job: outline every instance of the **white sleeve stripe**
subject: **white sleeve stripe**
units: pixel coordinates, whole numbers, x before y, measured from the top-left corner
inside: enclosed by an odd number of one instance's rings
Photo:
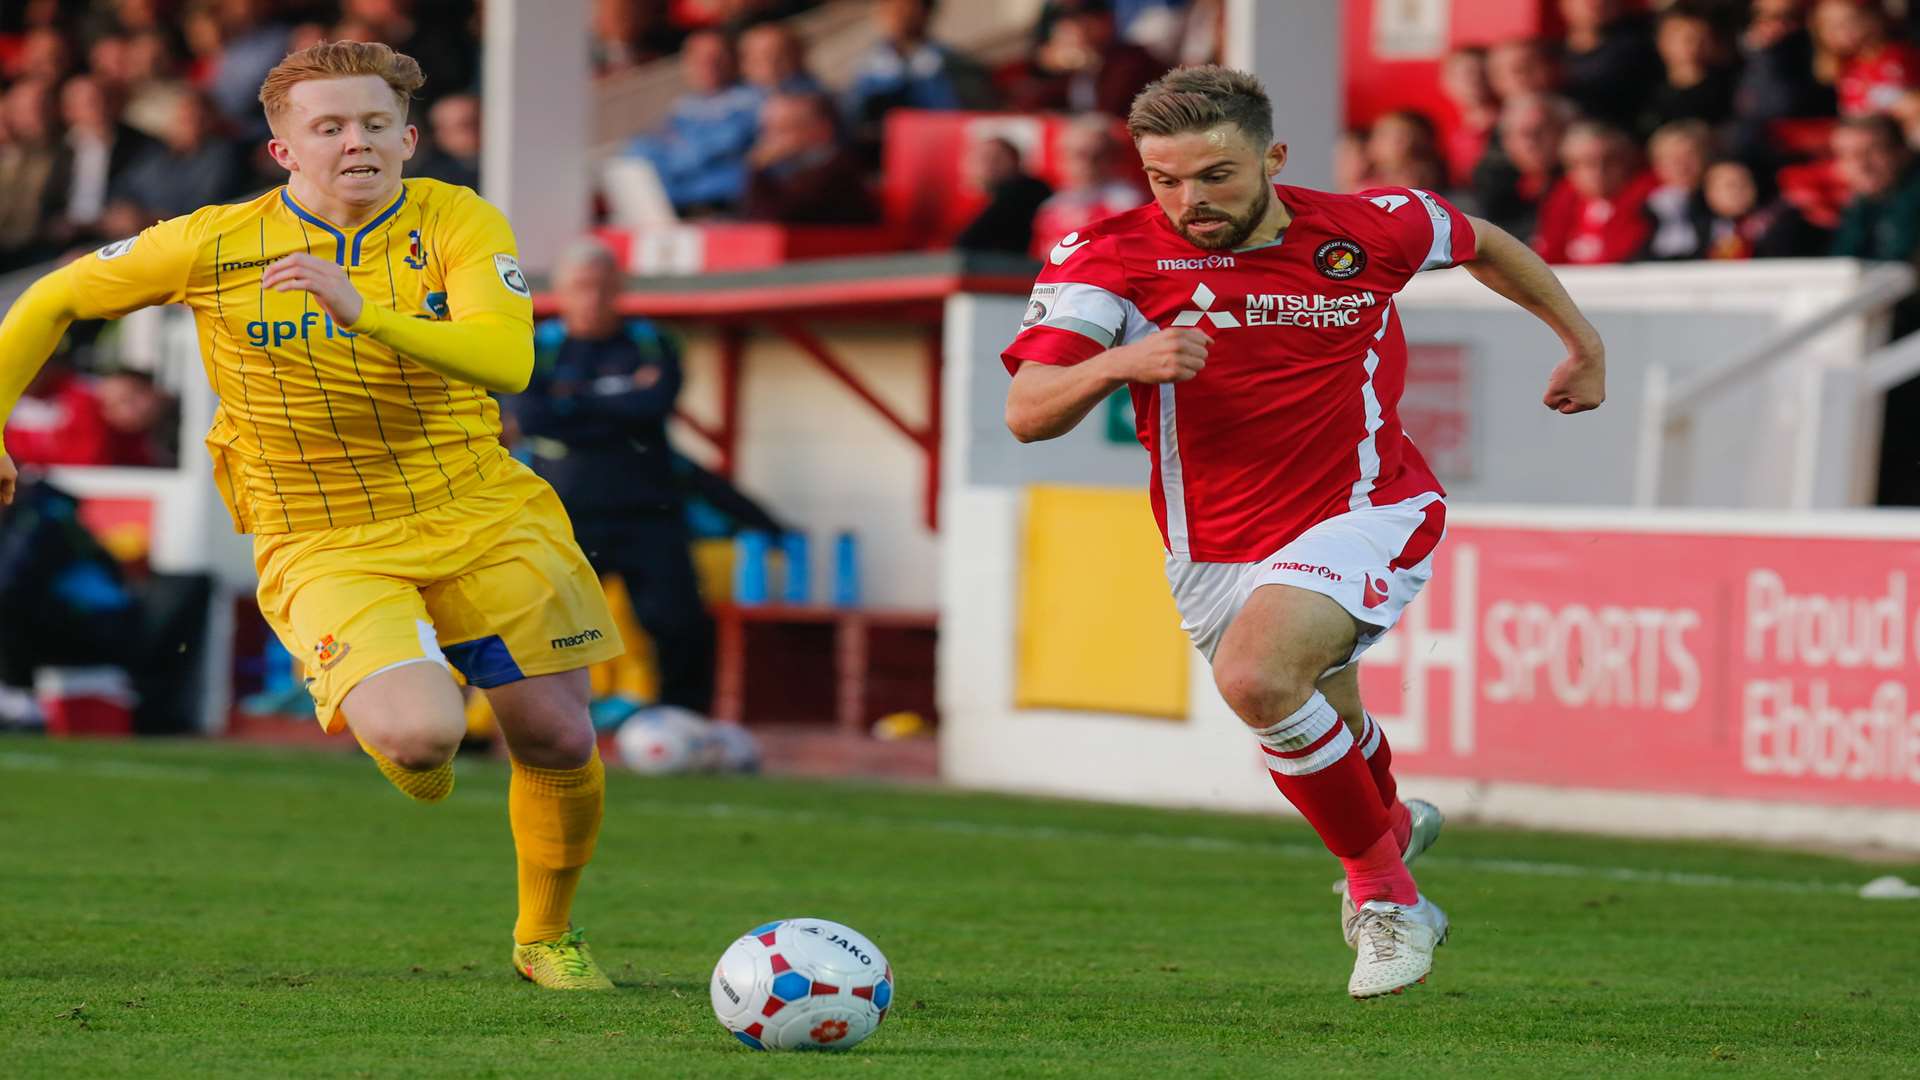
[[[1084,320],[1064,315],[1058,315],[1047,319],[1039,325],[1070,331],[1086,337],[1098,344],[1104,349],[1113,346],[1113,333],[1106,328]]]
[[[1093,341],[1104,349],[1131,342],[1153,330],[1131,301],[1103,287],[1078,282],[1055,282],[1036,285],[1030,298],[1029,312],[1036,303],[1044,309],[1037,319],[1026,328],[1046,326],[1079,334]]]
[[[1452,225],[1451,215],[1437,203],[1433,196],[1424,190],[1409,188],[1410,192],[1426,207],[1433,227],[1433,240],[1425,259],[1417,270],[1421,271],[1450,266],[1453,262],[1451,255]]]

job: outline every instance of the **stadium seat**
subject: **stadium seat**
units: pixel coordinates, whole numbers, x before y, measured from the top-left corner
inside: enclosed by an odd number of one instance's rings
[[[985,197],[965,180],[967,150],[978,140],[1003,137],[1020,150],[1024,170],[1058,187],[1058,142],[1071,118],[1066,116],[986,112],[932,111],[896,109],[885,117],[880,195],[884,220],[898,230],[904,246],[910,249],[946,247],[984,206]],[[1124,134],[1124,123],[1115,119],[1115,131]]]

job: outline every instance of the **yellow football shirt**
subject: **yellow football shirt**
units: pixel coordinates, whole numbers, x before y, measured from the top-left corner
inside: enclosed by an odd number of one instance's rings
[[[244,204],[213,206],[154,225],[135,237],[109,245],[69,266],[78,318],[114,318],[154,304],[184,303],[194,312],[205,369],[220,403],[207,439],[218,486],[240,531],[265,534],[351,525],[416,513],[457,498],[486,480],[504,462],[497,405],[483,388],[442,376],[368,337],[340,328],[304,291],[274,292],[260,285],[267,265],[299,251],[340,263],[367,304],[431,321],[490,315],[530,342],[532,323],[530,294],[506,217],[468,188],[411,178],[392,203],[359,228],[344,231],[300,205],[285,186]]]

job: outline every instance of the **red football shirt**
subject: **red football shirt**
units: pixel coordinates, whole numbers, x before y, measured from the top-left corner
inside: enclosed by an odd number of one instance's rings
[[[1625,262],[1634,258],[1652,233],[1652,223],[1644,212],[1647,199],[1659,181],[1648,172],[1637,177],[1612,198],[1589,198],[1576,190],[1569,179],[1562,177],[1550,191],[1540,205],[1536,235],[1532,246],[1548,263],[1593,265]]]
[[[1275,190],[1294,218],[1278,240],[1253,248],[1220,253],[1193,246],[1152,203],[1069,235],[1054,246],[1034,289],[1019,333],[1002,354],[1010,373],[1026,361],[1068,366],[1166,327],[1197,327],[1215,339],[1203,372],[1181,384],[1130,385],[1139,440],[1152,457],[1150,499],[1168,551],[1177,557],[1206,562],[1251,562],[1265,558],[1318,522],[1354,509],[1443,490],[1401,428],[1396,408],[1405,384],[1406,346],[1392,298],[1417,271],[1450,266],[1474,253],[1474,236],[1465,215],[1431,192],[1387,187],[1346,196],[1284,185]]]
[[[1842,116],[1851,117],[1886,111],[1894,106],[1906,91],[1920,84],[1920,50],[1907,42],[1886,42],[1870,52],[1855,56],[1843,64],[1836,81],[1839,111]]]

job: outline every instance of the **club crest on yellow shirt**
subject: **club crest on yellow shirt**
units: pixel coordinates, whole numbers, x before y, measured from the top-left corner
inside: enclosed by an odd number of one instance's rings
[[[410,267],[416,270],[425,270],[427,253],[418,229],[409,231],[409,245],[408,252],[403,261]]]
[[[323,670],[330,669],[348,654],[351,646],[347,643],[338,641],[331,635],[326,635],[314,646],[319,668]]]

